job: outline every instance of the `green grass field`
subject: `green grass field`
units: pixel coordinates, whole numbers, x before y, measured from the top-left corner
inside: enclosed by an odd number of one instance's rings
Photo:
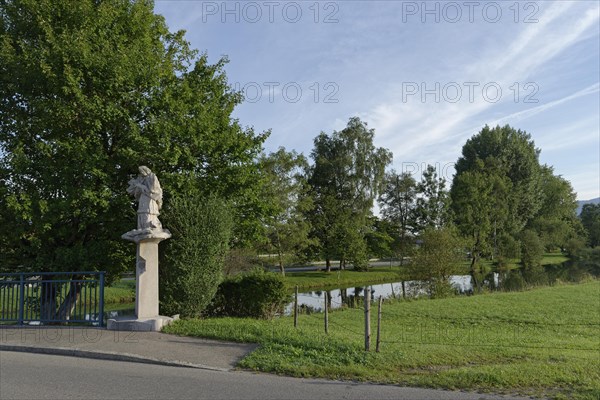
[[[199,320],[182,320],[164,330],[169,333],[261,344],[259,348],[240,362],[240,368],[296,376],[359,380],[417,386],[502,393],[523,394],[555,398],[599,399],[600,390],[600,280],[574,285],[560,285],[522,292],[498,293],[444,299],[385,302],[383,307],[380,354],[375,352],[376,306],[372,315],[372,352],[364,352],[364,312],[360,309],[346,309],[330,313],[329,335],[324,335],[323,314],[299,315],[299,328],[294,329],[292,317],[282,317],[271,321],[227,318]]]

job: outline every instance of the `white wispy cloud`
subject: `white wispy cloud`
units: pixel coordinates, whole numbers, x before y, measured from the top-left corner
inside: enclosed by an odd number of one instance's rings
[[[551,108],[558,106],[581,97],[600,92],[600,83],[596,83],[569,95],[564,97],[541,105],[507,115],[503,117],[490,122],[489,125],[493,126],[498,125],[503,125],[510,122],[517,122],[531,117],[535,115],[546,111]]]
[[[392,102],[380,104],[371,110],[363,113],[367,117],[383,136],[386,144],[400,157],[415,157],[415,153],[421,153],[433,143],[446,141],[449,137],[460,139],[456,137],[457,132],[462,132],[476,121],[482,120],[479,126],[490,120],[490,116],[480,115],[491,108],[498,109],[501,104],[512,101],[512,94],[508,91],[514,82],[524,82],[532,78],[538,69],[586,35],[587,31],[598,24],[598,13],[595,7],[583,13],[577,12],[567,15],[575,2],[554,2],[539,17],[539,23],[531,24],[515,35],[512,43],[508,50],[500,48],[490,49],[486,53],[496,53],[497,57],[487,58],[452,73],[446,72],[445,76],[454,75],[457,82],[496,82],[505,92],[499,103],[488,102],[480,95],[475,96],[474,102],[468,102],[464,92],[460,102],[454,104],[416,101],[408,105],[397,98]],[[540,113],[574,98],[598,91],[597,83],[572,95],[523,112],[502,118],[525,118],[533,113]]]

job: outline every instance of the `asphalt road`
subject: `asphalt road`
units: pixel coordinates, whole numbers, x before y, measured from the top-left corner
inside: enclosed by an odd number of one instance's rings
[[[1,351],[0,356],[0,399],[284,399],[414,399],[507,399],[507,397],[400,387],[347,382],[292,378],[244,372],[222,372],[187,368],[48,355]]]

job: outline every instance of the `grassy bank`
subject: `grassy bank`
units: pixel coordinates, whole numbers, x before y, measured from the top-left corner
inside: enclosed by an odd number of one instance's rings
[[[351,270],[338,270],[330,272],[320,271],[287,272],[285,276],[286,285],[292,290],[296,284],[300,290],[315,289],[327,290],[331,288],[348,287],[355,285],[365,286],[370,284],[394,282],[402,280],[411,280],[407,267],[394,266],[390,267],[386,266],[374,267],[365,272],[359,272]],[[561,253],[546,253],[542,261],[542,265],[561,264],[569,259]],[[494,269],[493,261],[485,260],[480,262],[485,270],[490,271]],[[471,262],[465,261],[462,266],[462,274],[468,274]],[[511,260],[508,264],[509,269],[519,268],[519,260]]]
[[[599,351],[600,323],[599,306],[600,282],[594,281],[576,285],[562,285],[515,293],[502,293],[434,300],[403,301],[383,303],[381,353],[363,351],[364,312],[359,309],[347,309],[330,313],[330,334],[324,335],[322,314],[300,315],[298,329],[294,329],[292,319],[288,317],[267,321],[229,318],[179,321],[165,330],[170,333],[236,341],[261,343],[260,348],[240,362],[240,367],[295,376],[305,376],[364,380],[378,382],[441,388],[528,394],[558,398],[597,399],[600,394],[600,364]],[[376,315],[372,315],[372,325],[375,332]]]
[[[405,267],[374,267],[365,272],[361,272],[350,270],[338,270],[330,272],[320,271],[290,272],[286,273],[285,280],[286,285],[291,289],[297,285],[300,289],[308,289],[317,288],[321,289],[334,288],[355,285],[365,285],[377,283],[393,282],[408,278]]]
[[[135,280],[122,280],[109,287],[106,287],[104,293],[104,300],[105,304],[112,304],[131,303],[135,301]]]

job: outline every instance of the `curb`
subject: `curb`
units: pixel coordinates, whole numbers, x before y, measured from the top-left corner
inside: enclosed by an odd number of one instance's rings
[[[141,363],[168,366],[192,368],[224,372],[228,372],[232,370],[227,368],[213,367],[201,364],[197,364],[180,361],[165,360],[124,353],[118,353],[103,351],[96,351],[67,348],[49,348],[0,344],[0,351],[21,352],[67,356],[96,359],[117,361]]]

